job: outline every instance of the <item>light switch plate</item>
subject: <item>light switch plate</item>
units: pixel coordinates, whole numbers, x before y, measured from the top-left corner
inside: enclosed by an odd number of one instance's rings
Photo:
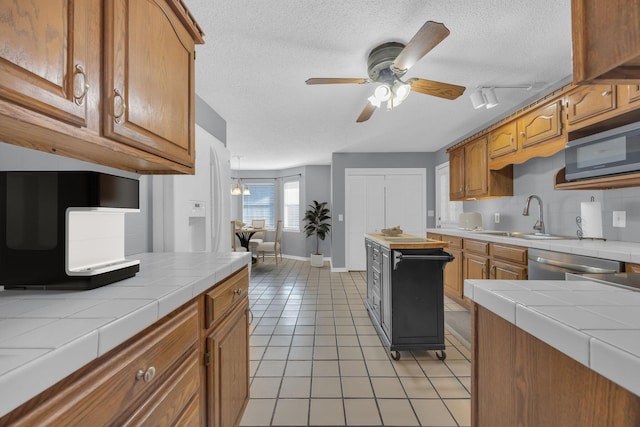
[[[617,227],[622,228],[626,227],[626,211],[613,211],[613,227]]]
[[[500,223],[500,214],[501,213],[498,212],[494,213],[494,223]]]

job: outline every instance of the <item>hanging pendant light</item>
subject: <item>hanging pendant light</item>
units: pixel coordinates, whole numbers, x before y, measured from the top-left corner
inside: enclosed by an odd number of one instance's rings
[[[231,190],[231,195],[251,195],[249,188],[245,185],[241,185],[241,182],[239,177],[238,176],[236,185]],[[238,172],[240,169],[240,162],[241,156],[232,156],[237,158],[238,162]]]

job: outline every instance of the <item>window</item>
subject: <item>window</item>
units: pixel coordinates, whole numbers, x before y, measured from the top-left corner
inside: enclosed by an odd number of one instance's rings
[[[289,181],[284,183],[284,228],[287,229],[300,230],[300,209],[299,186],[299,179],[294,181]]]
[[[262,184],[263,183],[258,184],[244,183],[249,188],[251,195],[243,195],[243,222],[250,225],[253,219],[264,219],[266,227],[272,228],[275,226],[274,217],[274,183]]]

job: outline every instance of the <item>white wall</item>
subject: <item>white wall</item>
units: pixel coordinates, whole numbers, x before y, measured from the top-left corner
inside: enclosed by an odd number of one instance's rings
[[[230,175],[229,162],[229,152],[221,142],[202,128],[196,124],[196,175],[169,175],[153,177],[153,251],[160,252],[225,251],[230,247],[229,223],[230,219],[230,197],[228,185]],[[205,207],[200,211],[193,209],[195,202]]]
[[[151,232],[148,217],[150,213],[150,202],[149,181],[148,177],[120,170],[56,155],[0,142],[0,170],[7,171],[25,171],[29,170],[54,171],[74,170],[87,171],[94,171],[136,179],[140,181],[140,213],[125,213],[125,254],[129,255],[137,253],[147,252],[151,251]]]

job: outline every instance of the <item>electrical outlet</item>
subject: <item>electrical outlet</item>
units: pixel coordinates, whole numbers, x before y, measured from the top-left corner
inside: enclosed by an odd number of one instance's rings
[[[498,224],[499,222],[500,224],[500,213],[496,212],[495,214],[494,212],[494,223]]]
[[[626,211],[613,211],[613,227],[617,227],[622,228],[626,227]]]

